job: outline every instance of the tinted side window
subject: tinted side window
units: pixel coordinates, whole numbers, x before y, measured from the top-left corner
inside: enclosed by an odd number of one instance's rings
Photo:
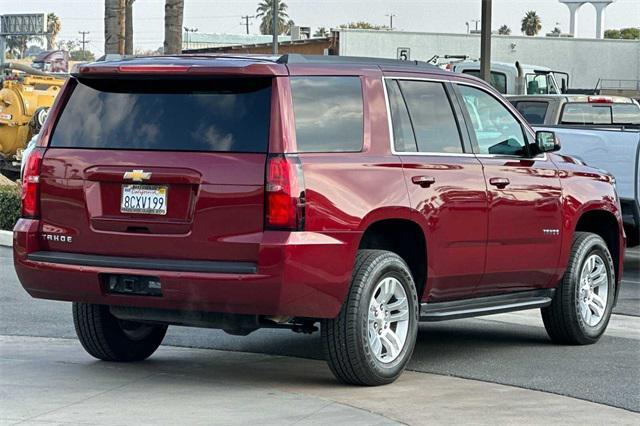
[[[516,108],[530,124],[544,124],[546,114],[548,106],[548,102],[530,101],[522,101],[514,103]]]
[[[419,152],[448,153],[463,153],[460,134],[452,107],[442,83],[420,81],[402,80],[398,82],[409,111]]]
[[[640,107],[635,104],[612,104],[613,122],[615,124],[640,124]]]
[[[94,80],[78,81],[59,119],[51,139],[50,146],[79,148],[177,151],[262,152],[267,152],[271,101],[271,79],[250,79],[184,80]]]
[[[563,109],[561,119],[561,124],[612,124],[611,109],[610,105],[602,105],[583,103],[566,103]]]
[[[361,83],[359,77],[290,77],[291,84],[295,122],[297,146],[299,152],[340,152],[361,151],[363,143],[363,103]]]
[[[520,123],[502,103],[484,91],[460,84],[459,89],[472,122],[480,154],[509,155],[516,155],[520,156],[526,153],[524,134]]]
[[[395,150],[399,152],[417,152],[417,146],[409,114],[400,88],[396,80],[386,80],[387,91],[388,95],[392,122]]]

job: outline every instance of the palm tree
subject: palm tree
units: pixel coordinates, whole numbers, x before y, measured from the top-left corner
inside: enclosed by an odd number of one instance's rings
[[[285,34],[287,31],[288,12],[287,14],[288,5],[280,0],[262,0],[259,4],[256,13],[256,17],[262,18],[260,26],[260,32],[265,35],[272,34],[272,14],[274,3],[275,1],[278,13],[277,20],[277,34]]]
[[[164,51],[165,54],[180,54],[182,51],[182,32],[183,24],[184,0],[165,0],[165,28]]]
[[[133,14],[132,7],[135,0],[125,0],[125,45],[124,49],[126,55],[133,55]]]
[[[20,40],[21,36],[10,35],[12,36],[6,36],[5,40],[6,42],[6,52],[9,58],[14,59],[19,56],[21,51],[22,41]]]
[[[293,26],[295,26],[295,22],[293,20],[289,19],[286,24],[285,27],[285,34],[291,35],[291,31]]]
[[[46,36],[47,42],[47,50],[52,50],[55,48],[55,44],[56,38],[61,30],[61,23],[59,17],[53,13],[49,13],[47,16],[47,32]]]
[[[330,36],[328,30],[324,27],[318,27],[316,31],[313,36],[314,37],[320,37],[322,38]]]
[[[11,56],[16,56],[14,55],[19,54],[21,59],[25,57],[27,48],[29,43],[33,42],[40,45],[43,43],[41,37],[37,36],[25,35],[13,35],[11,36],[6,36],[6,48]]]
[[[535,11],[528,11],[525,15],[521,22],[522,22],[521,31],[528,36],[534,36],[538,34],[542,27],[540,18]]]
[[[505,24],[506,25],[502,25],[498,30],[498,34],[501,35],[510,35],[511,33],[511,29]]]
[[[105,21],[104,25],[105,31],[105,54],[124,54],[124,18],[125,0],[105,0]]]

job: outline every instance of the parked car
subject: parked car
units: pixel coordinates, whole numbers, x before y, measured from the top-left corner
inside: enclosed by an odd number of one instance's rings
[[[376,385],[392,382],[401,374],[414,349],[419,321],[438,321],[539,307],[551,341],[564,344],[591,344],[604,333],[618,294],[625,243],[620,207],[611,175],[561,155],[554,132],[534,132],[509,103],[483,81],[425,64],[362,58],[286,55],[279,57],[204,56],[144,58],[84,65],[69,81],[51,111],[24,171],[22,215],[14,230],[14,265],[22,285],[33,297],[73,302],[74,325],[82,346],[94,357],[108,361],[137,361],[149,357],[161,343],[169,325],[219,328],[242,336],[263,327],[289,328],[298,332],[320,331],[326,357],[333,374],[344,383]]]
[[[599,96],[548,96],[516,96],[507,98],[532,125],[541,126],[534,129],[554,131],[560,138],[562,142],[561,154],[570,155],[590,165],[607,171],[613,175],[616,179],[629,246],[640,245],[640,107],[635,100],[623,97]]]
[[[560,95],[535,95],[533,96],[509,96],[508,100],[512,103],[531,125],[562,125],[598,127],[640,127],[640,106],[637,101],[630,98],[615,96]]]

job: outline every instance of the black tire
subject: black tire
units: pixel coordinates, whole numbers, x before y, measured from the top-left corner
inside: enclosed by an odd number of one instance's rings
[[[556,292],[550,306],[541,309],[543,322],[549,336],[554,343],[561,344],[583,345],[596,343],[607,328],[613,306],[616,291],[615,276],[613,261],[608,248],[604,240],[596,234],[584,232],[576,232],[574,236],[567,269]],[[580,275],[585,262],[591,254],[598,254],[604,262],[605,269],[608,276],[608,294],[603,316],[599,322],[593,326],[586,323],[580,313],[579,300]]]
[[[626,228],[625,226],[625,231],[627,238],[627,247],[630,248],[640,245],[640,229],[638,226],[632,227],[634,226],[627,226]]]
[[[417,337],[419,314],[417,291],[410,271],[405,262],[396,253],[380,250],[360,250],[357,255],[352,277],[350,289],[339,315],[334,319],[323,320],[321,326],[322,341],[326,359],[333,374],[340,381],[348,384],[373,386],[391,383],[399,377],[412,355]],[[378,283],[385,277],[395,277],[401,284],[406,294],[409,308],[409,319],[406,340],[396,359],[388,363],[383,363],[375,357],[368,343],[368,319],[369,303]]]
[[[84,349],[95,358],[106,361],[121,362],[130,362],[144,360],[154,353],[161,343],[167,330],[167,325],[151,325],[119,320],[111,314],[108,306],[80,303],[73,303],[73,316],[76,333]]]

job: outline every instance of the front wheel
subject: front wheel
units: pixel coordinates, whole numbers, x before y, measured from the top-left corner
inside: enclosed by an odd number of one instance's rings
[[[412,354],[416,342],[419,316],[417,291],[409,269],[404,261],[396,254],[381,250],[362,250],[358,252],[349,293],[338,317],[334,319],[322,321],[322,339],[326,357],[330,368],[336,378],[345,383],[361,385],[380,385],[393,382],[403,371]]]
[[[120,320],[112,315],[108,306],[80,303],[73,303],[73,315],[76,332],[81,344],[88,353],[94,357],[105,361],[128,362],[144,360],[153,354],[162,342],[167,329],[167,325],[153,325]]]
[[[610,318],[615,297],[615,277],[613,261],[608,248],[604,240],[596,234],[584,232],[577,232],[574,237],[568,266],[564,276],[555,294],[550,306],[542,309],[542,316],[545,327],[552,341],[556,343],[581,345],[595,343],[605,331]]]

